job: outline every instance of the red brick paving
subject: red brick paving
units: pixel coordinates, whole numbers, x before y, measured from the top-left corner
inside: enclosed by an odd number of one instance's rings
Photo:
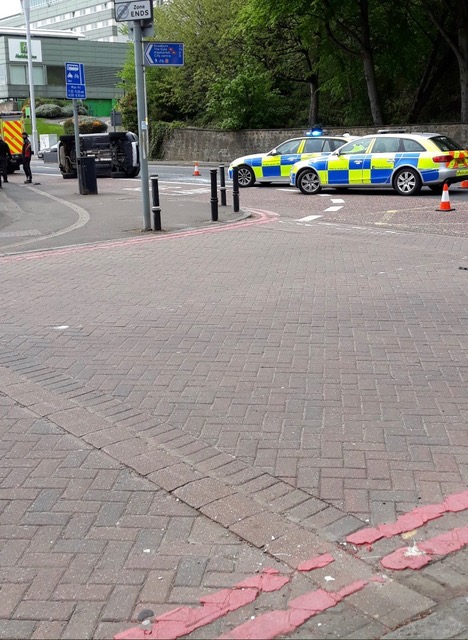
[[[0,523],[3,601],[0,610],[0,637],[109,637],[127,627],[141,607],[150,606],[158,613],[180,604],[191,604],[214,588],[227,588],[260,567],[273,564],[290,573],[292,563],[331,551],[344,553],[334,588],[345,586],[377,562],[367,557],[354,558],[338,544],[369,520],[376,524],[466,488],[466,345],[466,276],[457,266],[468,253],[467,240],[415,234],[388,234],[320,225],[301,229],[274,225],[183,238],[171,243],[118,244],[104,252],[49,253],[30,261],[2,261],[4,342],[0,356],[1,456]],[[375,637],[428,609],[441,596],[431,582],[435,567],[428,567],[419,586],[405,576],[376,588],[370,601],[364,592],[350,597],[363,637]],[[440,581],[447,571],[452,581],[447,593],[458,593],[467,582],[466,570],[449,559],[435,565]],[[337,636],[349,610],[341,604],[340,617],[330,615],[326,637]],[[297,637],[311,637],[311,628],[307,622]],[[212,638],[224,631],[214,625]]]

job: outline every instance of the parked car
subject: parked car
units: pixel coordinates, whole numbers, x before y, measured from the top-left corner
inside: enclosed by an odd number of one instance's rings
[[[287,140],[283,142],[267,153],[254,154],[240,157],[231,162],[228,171],[228,175],[232,180],[232,171],[233,167],[238,167],[238,179],[240,187],[251,187],[257,182],[267,184],[272,182],[288,184],[291,168],[297,161],[315,157],[323,154],[330,153],[352,138],[348,135],[315,135],[315,131],[310,134]]]
[[[303,194],[310,195],[318,193],[323,187],[333,187],[342,190],[354,187],[364,187],[391,188],[401,195],[409,196],[418,194],[423,186],[427,186],[435,192],[441,192],[444,184],[456,183],[468,179],[468,151],[447,136],[436,133],[407,133],[400,131],[387,130],[358,138],[329,154],[296,163],[292,169],[290,177],[291,185],[298,187]]]
[[[38,150],[37,157],[43,160],[45,152],[46,153],[57,153],[58,146],[58,142],[54,144],[49,147],[44,148],[39,151]]]

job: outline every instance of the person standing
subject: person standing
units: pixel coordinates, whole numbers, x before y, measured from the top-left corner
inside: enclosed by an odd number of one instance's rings
[[[30,140],[27,133],[23,131],[22,135],[23,139],[22,154],[22,159],[23,169],[26,177],[25,184],[32,183],[32,175],[30,166],[32,153],[32,149]]]
[[[4,182],[8,182],[8,167],[9,161],[11,157],[11,152],[8,144],[0,137],[0,174]],[[0,187],[1,185],[1,177],[0,179]]]

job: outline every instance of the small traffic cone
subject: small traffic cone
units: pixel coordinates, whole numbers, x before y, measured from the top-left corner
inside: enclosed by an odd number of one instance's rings
[[[199,176],[201,175],[199,171],[199,167],[198,162],[195,162],[194,170],[193,175],[194,176]]]
[[[460,188],[464,189],[468,189],[468,180],[465,180],[460,183]]]
[[[442,196],[439,209],[435,210],[438,211],[454,211],[455,209],[451,207],[449,196],[449,188],[447,183],[444,183],[443,188]]]

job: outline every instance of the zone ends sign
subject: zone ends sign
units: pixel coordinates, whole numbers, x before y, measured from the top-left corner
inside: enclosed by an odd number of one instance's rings
[[[152,9],[152,0],[115,0],[115,20],[118,22],[134,21],[143,20],[147,21],[152,19],[153,14]]]

